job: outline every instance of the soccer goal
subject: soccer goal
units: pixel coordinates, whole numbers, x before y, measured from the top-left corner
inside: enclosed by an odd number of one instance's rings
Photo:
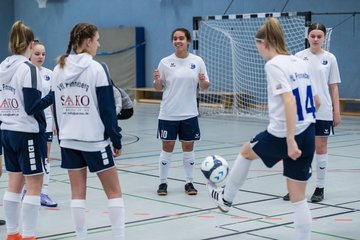
[[[231,117],[245,117],[266,118],[268,114],[267,111],[267,92],[264,68],[264,61],[258,53],[255,44],[255,35],[261,25],[263,24],[266,17],[270,16],[278,18],[282,25],[285,33],[287,47],[290,52],[294,54],[306,47],[307,26],[311,23],[311,12],[299,12],[295,13],[272,13],[250,14],[219,16],[193,17],[193,28],[194,38],[193,43],[194,53],[202,57],[206,64],[209,77],[211,83],[208,91],[200,91],[198,95],[199,103],[199,114],[214,117],[220,116]]]

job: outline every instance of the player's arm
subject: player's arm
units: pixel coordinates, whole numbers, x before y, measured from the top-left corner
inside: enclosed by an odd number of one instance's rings
[[[122,129],[118,125],[116,117],[115,107],[115,103],[114,98],[112,85],[108,85],[106,86],[102,86],[96,87],[96,93],[98,100],[98,106],[101,119],[105,128],[106,135],[108,136],[113,144],[114,149],[122,149],[121,139],[122,137],[120,133]]]
[[[335,127],[339,125],[341,121],[340,111],[339,96],[338,84],[336,83],[329,85],[329,89],[332,101],[333,107],[333,123]]]
[[[160,71],[159,69],[155,69],[153,74],[154,82],[153,80],[153,85],[156,90],[163,90],[163,85],[161,81],[160,75]]]
[[[96,94],[98,101],[98,106],[100,117],[102,121],[105,128],[105,137],[109,137],[113,145],[113,150],[114,156],[120,156],[122,147],[121,140],[122,137],[120,133],[122,129],[118,125],[116,115],[116,111],[113,87],[108,68],[106,64],[100,63],[104,71],[99,71],[99,75],[97,80],[100,84],[96,88]]]
[[[299,149],[297,144],[295,140],[295,130],[297,118],[297,108],[295,98],[292,92],[285,92],[281,94],[281,97],[284,105],[285,111],[286,122],[287,134],[286,138],[288,150],[288,155],[291,159],[296,160],[301,154],[301,150]]]
[[[28,115],[33,115],[42,112],[42,111],[53,103],[53,92],[49,92],[44,98],[41,98],[41,92],[38,90],[34,88],[23,88],[24,104],[25,110]]]
[[[312,78],[310,78],[312,92],[314,100],[315,106],[315,111],[317,112],[320,107],[321,102],[320,99],[319,94],[318,96],[318,91],[316,87],[316,86],[312,80]]]
[[[204,73],[199,73],[199,84],[201,89],[206,90],[208,89],[209,85],[209,81],[206,80],[206,77]]]
[[[199,81],[199,85],[202,90],[206,90],[208,89],[210,84],[209,83],[209,82],[206,66],[203,60],[201,58],[200,64]]]
[[[41,114],[42,111],[53,103],[53,93],[51,90],[45,97],[41,98],[42,95],[41,90],[41,78],[38,69],[33,65],[27,62],[25,64],[29,67],[28,71],[24,75],[25,82],[22,89],[24,101],[25,112],[29,115]]]
[[[315,95],[314,98],[315,105],[315,109],[317,112],[319,108],[321,103],[320,100],[319,96],[317,95]]]

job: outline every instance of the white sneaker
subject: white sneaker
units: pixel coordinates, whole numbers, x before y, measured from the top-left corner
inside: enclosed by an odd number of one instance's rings
[[[217,187],[214,185],[210,183],[209,183],[205,186],[207,186],[208,192],[211,198],[221,211],[225,213],[229,211],[232,204],[232,203],[227,201],[223,199],[223,195],[224,187]]]

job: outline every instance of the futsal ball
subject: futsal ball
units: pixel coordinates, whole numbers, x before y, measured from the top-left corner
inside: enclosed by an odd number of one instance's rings
[[[205,177],[207,179],[212,183],[217,184],[215,185],[222,183],[225,179],[229,171],[229,167],[227,161],[222,157],[218,155],[212,155],[205,158],[201,165],[201,170]]]

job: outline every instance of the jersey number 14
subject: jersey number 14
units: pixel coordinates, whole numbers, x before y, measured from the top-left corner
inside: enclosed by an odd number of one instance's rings
[[[315,109],[314,102],[311,85],[308,85],[306,89],[306,98],[304,103],[305,105],[305,110],[307,114],[312,113],[312,114],[315,119]],[[297,110],[298,119],[299,121],[303,121],[304,119],[302,102],[301,101],[299,90],[298,88],[292,90],[295,97],[296,100]]]

